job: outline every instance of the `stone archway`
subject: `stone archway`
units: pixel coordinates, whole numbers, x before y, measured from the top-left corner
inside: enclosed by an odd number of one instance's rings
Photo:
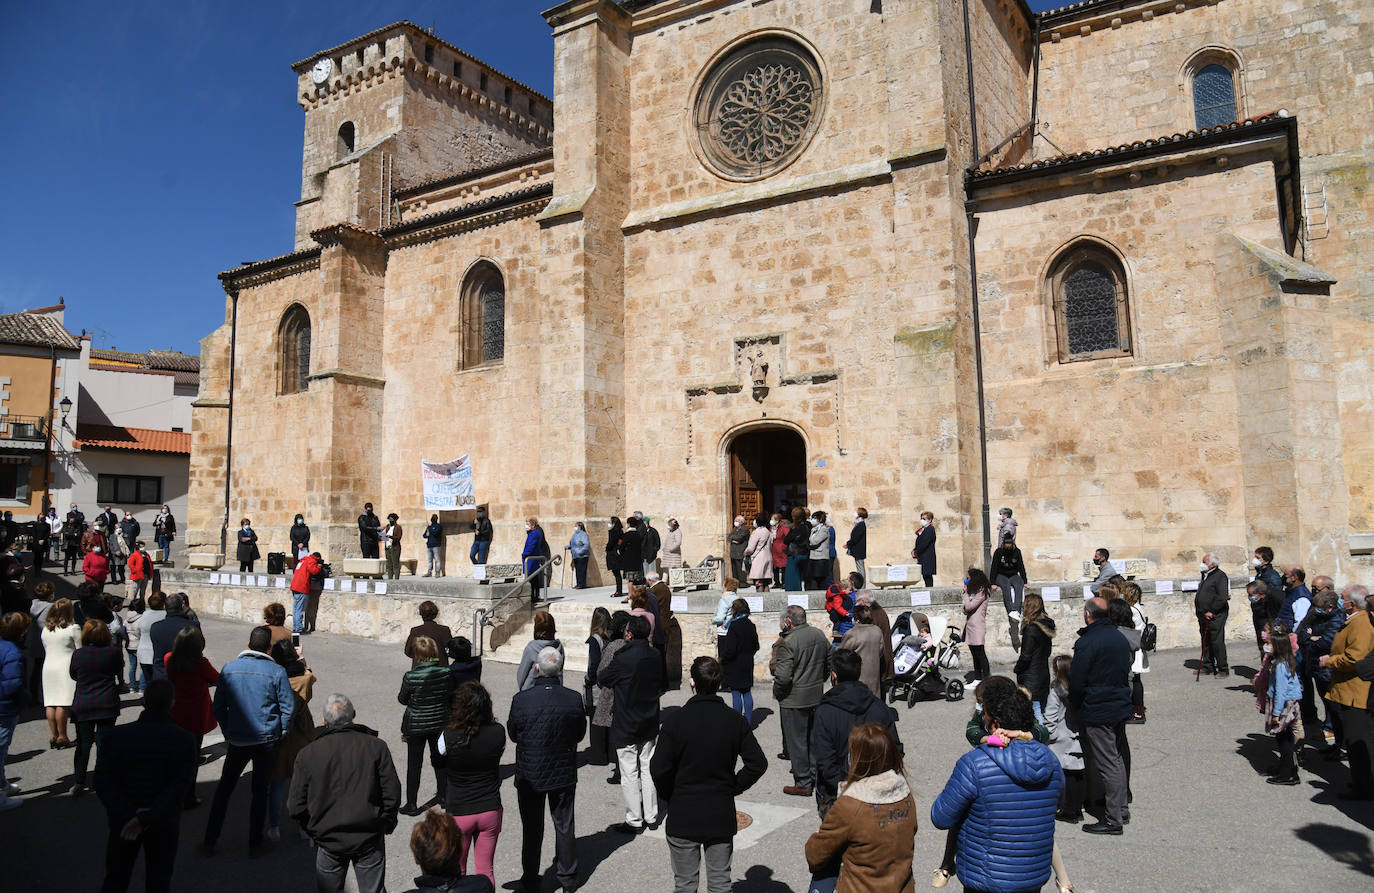
[[[730,517],[743,514],[749,522],[757,512],[771,514],[783,508],[806,504],[806,446],[803,437],[793,429],[782,426],[768,426],[750,429],[737,435],[730,441],[727,451],[729,473],[727,503]]]

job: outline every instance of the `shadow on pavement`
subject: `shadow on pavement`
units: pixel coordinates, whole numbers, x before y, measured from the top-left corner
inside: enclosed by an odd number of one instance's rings
[[[768,866],[754,865],[746,870],[744,877],[733,884],[732,893],[796,893],[791,886],[774,878],[774,870]]]
[[[1252,733],[1244,738],[1237,739],[1237,753],[1249,762],[1254,772],[1261,775],[1268,774],[1269,769],[1278,763],[1275,740],[1272,736],[1261,733]]]
[[[593,877],[597,869],[611,854],[635,840],[635,838],[607,829],[577,838],[577,854],[579,866],[579,874],[585,879]],[[584,879],[584,883],[590,888],[590,884]]]
[[[1370,877],[1374,877],[1374,854],[1369,836],[1346,827],[1322,823],[1311,823],[1295,829],[1293,834],[1333,860]]]

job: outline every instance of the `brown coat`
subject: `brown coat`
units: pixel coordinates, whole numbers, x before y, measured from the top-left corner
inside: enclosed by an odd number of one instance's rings
[[[912,865],[917,819],[915,803],[905,779],[895,771],[862,779],[843,789],[819,829],[806,843],[805,854],[812,872],[834,872],[838,858],[842,865],[835,893],[915,893]]]
[[[315,725],[308,705],[312,695],[316,677],[308,667],[303,675],[289,678],[290,685],[295,695],[295,708],[290,726],[278,745],[272,780],[277,781],[291,777],[297,756],[303,748],[315,739]]]
[[[1355,664],[1374,650],[1374,628],[1369,611],[1364,611],[1352,616],[1334,637],[1327,666],[1331,673],[1331,685],[1326,697],[1333,702],[1352,707],[1363,708],[1369,704],[1371,683],[1360,679],[1355,670]]]
[[[852,650],[859,654],[862,660],[860,680],[878,698],[882,697],[880,682],[882,678],[888,674],[890,669],[885,659],[882,644],[883,636],[879,627],[871,623],[858,623],[845,633],[838,647],[844,650]]]

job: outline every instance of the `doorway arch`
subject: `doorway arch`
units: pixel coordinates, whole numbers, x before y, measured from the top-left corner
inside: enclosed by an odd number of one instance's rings
[[[796,429],[782,425],[765,425],[741,431],[730,439],[725,450],[728,472],[726,500],[730,516],[743,515],[748,523],[759,512],[769,514],[807,503],[807,464],[805,439]]]

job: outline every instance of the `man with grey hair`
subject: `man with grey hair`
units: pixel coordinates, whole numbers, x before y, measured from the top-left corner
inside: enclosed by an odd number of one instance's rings
[[[317,890],[343,892],[348,865],[352,863],[359,893],[385,893],[385,836],[396,828],[401,800],[401,786],[388,746],[374,730],[355,722],[355,708],[347,696],[335,693],[326,698],[323,713],[325,729],[296,756],[287,809],[316,846]]]
[[[1085,755],[1104,794],[1104,812],[1098,822],[1082,826],[1085,833],[1121,835],[1130,815],[1127,805],[1129,778],[1122,754],[1129,752],[1124,726],[1132,711],[1131,682],[1132,648],[1110,621],[1106,601],[1098,596],[1084,600],[1084,624],[1074,645],[1069,674],[1069,704],[1078,710],[1083,729],[1081,739]]]
[[[1358,612],[1366,610],[1368,594],[1366,587],[1353,583],[1342,591],[1342,606],[1347,618]]]
[[[831,647],[827,636],[819,629],[807,623],[805,608],[792,604],[780,619],[780,633],[775,655],[773,694],[778,703],[785,750],[791,763],[793,784],[783,787],[784,794],[809,797],[814,793],[815,770],[811,760],[810,745],[815,710],[820,701],[825,682],[830,674]]]
[[[152,678],[167,678],[165,659],[170,652],[178,634],[185,628],[199,625],[188,614],[188,600],[185,593],[179,592],[166,596],[166,617],[152,625],[149,634],[153,649]]]
[[[517,693],[512,701],[507,724],[508,736],[516,746],[515,784],[522,827],[522,873],[519,889],[533,893],[541,889],[540,859],[544,835],[544,809],[547,801],[555,832],[555,870],[563,891],[569,893],[579,887],[574,811],[577,772],[577,750],[588,725],[580,694],[561,684],[564,656],[560,650],[546,646],[536,657],[538,678],[532,687]]]
[[[1352,602],[1364,601],[1365,609],[1354,612],[1334,637],[1328,654],[1320,657],[1319,666],[1330,671],[1332,676],[1326,697],[1338,711],[1343,728],[1343,743],[1347,750],[1351,780],[1350,790],[1337,796],[1345,800],[1374,800],[1374,719],[1369,710],[1371,681],[1360,673],[1374,652],[1374,623],[1365,587],[1347,587]]]
[[[1225,628],[1229,613],[1229,578],[1218,566],[1216,556],[1210,552],[1203,555],[1199,567],[1201,577],[1195,597],[1195,613],[1197,617],[1202,645],[1201,659],[1201,672],[1221,678],[1230,676],[1225,641]]]

